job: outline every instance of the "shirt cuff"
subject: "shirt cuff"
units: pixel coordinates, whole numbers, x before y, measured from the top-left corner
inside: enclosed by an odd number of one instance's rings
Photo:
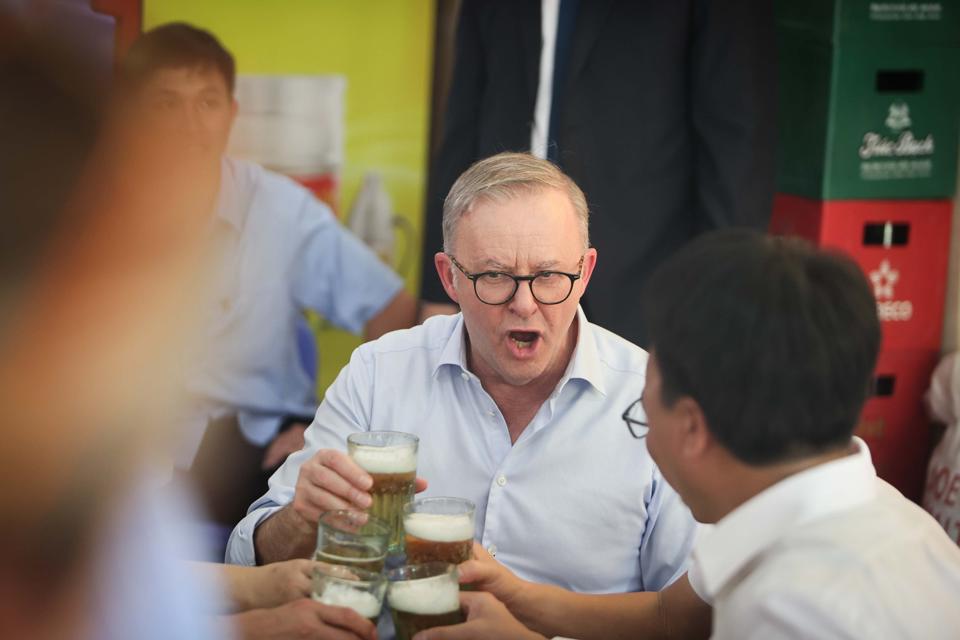
[[[256,555],[254,545],[254,533],[260,523],[281,509],[279,505],[259,508],[251,512],[240,521],[232,532],[228,541],[225,556],[225,563],[230,564],[256,566]]]
[[[259,447],[266,447],[276,436],[283,419],[280,415],[248,412],[239,412],[237,418],[239,427],[244,437],[251,443]]]

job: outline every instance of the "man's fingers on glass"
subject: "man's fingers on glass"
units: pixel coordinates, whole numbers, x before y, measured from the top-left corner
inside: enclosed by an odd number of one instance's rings
[[[341,476],[359,489],[366,490],[370,488],[373,482],[371,476],[367,473],[348,456],[343,452],[332,450],[325,450],[319,458],[321,463],[324,466],[334,470]]]
[[[308,477],[311,483],[333,494],[364,508],[369,506],[371,498],[367,493],[359,490],[333,469],[323,466],[314,466],[309,469]]]
[[[319,604],[318,616],[326,623],[334,626],[355,631],[365,638],[372,623],[362,617],[355,611],[346,607],[326,606]]]
[[[295,504],[299,513],[312,522],[316,522],[320,515],[326,511],[344,509],[350,509],[353,505],[321,488],[311,485],[305,485],[298,488]]]

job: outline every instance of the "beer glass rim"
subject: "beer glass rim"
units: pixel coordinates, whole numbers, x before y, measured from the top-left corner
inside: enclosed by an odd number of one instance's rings
[[[338,509],[323,512],[318,519],[318,534],[320,529],[324,527],[339,532],[362,537],[368,537],[389,536],[392,530],[389,524],[380,518],[361,510],[355,509]],[[364,516],[365,520],[360,529],[355,531],[350,529],[337,526],[330,520],[338,516],[349,516],[351,515]]]
[[[406,432],[391,430],[371,430],[352,433],[348,435],[347,442],[356,446],[373,447],[384,447],[417,446],[419,442],[419,437],[413,434]],[[384,439],[389,441],[376,441],[379,439]]]
[[[472,517],[475,515],[476,505],[473,501],[465,498],[450,496],[438,496],[432,497],[418,498],[406,504],[403,509],[404,516],[414,513],[424,513],[455,516],[464,515],[468,515]],[[418,510],[418,507],[426,507],[440,504],[460,504],[467,508],[463,512],[449,513],[426,510]]]
[[[350,567],[317,561],[312,572],[314,576],[320,575],[326,578],[331,578],[342,582],[360,585],[378,586],[381,583],[386,584],[387,580],[385,575],[381,572],[377,572],[371,571],[357,567]]]
[[[421,580],[441,577],[447,575],[452,575],[455,582],[459,581],[457,566],[450,563],[435,561],[418,564],[410,564],[395,568],[386,573],[387,580],[391,583],[397,582]]]

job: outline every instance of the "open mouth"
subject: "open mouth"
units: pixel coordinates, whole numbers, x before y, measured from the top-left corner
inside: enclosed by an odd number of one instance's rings
[[[509,339],[514,343],[518,350],[530,349],[539,338],[539,334],[537,332],[519,331],[509,331]]]

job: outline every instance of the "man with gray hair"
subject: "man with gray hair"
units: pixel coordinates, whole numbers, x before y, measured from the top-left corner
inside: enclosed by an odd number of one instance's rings
[[[383,429],[410,432],[420,437],[417,469],[421,491],[430,483],[428,494],[465,497],[477,505],[475,538],[490,555],[525,579],[585,593],[659,591],[683,576],[696,525],[690,513],[665,481],[643,445],[622,432],[621,411],[643,390],[647,354],[640,348],[589,322],[578,305],[597,263],[597,251],[589,246],[587,200],[574,182],[551,163],[526,154],[503,153],[475,163],[457,180],[446,199],[443,223],[444,251],[436,254],[434,263],[445,290],[462,308],[460,315],[435,317],[412,329],[394,332],[358,348],[329,390],[306,434],[305,448],[289,457],[271,479],[269,492],[255,503],[233,532],[226,555],[229,562],[251,564],[308,556],[314,549],[318,516],[329,509],[370,507],[372,479],[344,453],[347,435]],[[659,624],[655,595],[650,599],[651,629]]]

